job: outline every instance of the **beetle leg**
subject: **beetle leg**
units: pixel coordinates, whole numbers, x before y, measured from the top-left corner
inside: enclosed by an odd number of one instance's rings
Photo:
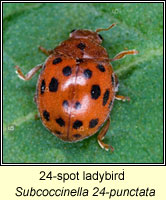
[[[126,50],[128,51],[123,51],[117,54],[114,58],[110,59],[110,61],[115,61],[121,59],[127,55],[134,55],[138,54],[138,51],[136,50]]]
[[[46,55],[51,55],[53,52],[53,50],[46,50],[44,47],[40,46],[39,45],[39,50],[40,50]]]
[[[33,68],[25,75],[22,73],[21,69],[17,66],[15,66],[16,70],[16,74],[17,73],[19,78],[25,81],[30,80],[37,71],[42,68],[42,66],[44,65],[40,64],[38,65]]]
[[[115,99],[118,100],[126,101],[130,101],[130,98],[126,96],[127,97],[120,95],[115,95]]]
[[[96,31],[94,32],[107,31],[114,27],[117,23],[113,23],[112,25],[107,28],[102,28],[96,29]]]
[[[109,145],[104,143],[102,140],[103,140],[105,135],[106,135],[106,133],[108,130],[110,123],[110,118],[108,118],[108,121],[107,119],[106,124],[102,129],[97,137],[98,142],[101,148],[105,149],[107,152],[109,149],[113,152],[114,151],[113,147]]]

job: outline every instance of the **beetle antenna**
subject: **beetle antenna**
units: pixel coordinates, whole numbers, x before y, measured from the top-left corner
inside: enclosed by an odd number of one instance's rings
[[[113,23],[112,25],[107,28],[102,28],[96,29],[96,31],[94,32],[107,31],[114,27],[117,23]]]

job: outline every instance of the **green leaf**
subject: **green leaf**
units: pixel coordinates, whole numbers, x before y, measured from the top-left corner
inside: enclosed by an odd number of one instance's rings
[[[163,162],[163,3],[55,3],[3,3],[4,10],[3,17],[4,28],[3,47],[3,125],[4,129],[3,134],[3,161],[6,163],[159,163]],[[114,147],[114,153],[107,152],[101,149],[97,143],[97,134],[87,139],[77,143],[65,143],[48,132],[42,124],[40,120],[36,120],[35,116],[37,109],[33,101],[37,79],[37,75],[30,81],[24,82],[16,76],[14,66],[19,65],[25,74],[32,68],[46,59],[45,55],[38,51],[38,46],[41,45],[48,49],[53,49],[62,41],[67,39],[69,34],[72,29],[87,29],[94,30],[98,28],[105,28],[115,22],[119,24],[109,31],[100,33],[104,39],[103,45],[107,50],[111,59],[118,53],[126,49],[137,49],[140,53],[135,56],[129,56],[121,60],[112,63],[120,83],[119,94],[129,96],[132,100],[126,103],[118,101],[115,102],[114,107],[110,114],[111,118],[111,122],[109,130],[106,135],[104,141]]]

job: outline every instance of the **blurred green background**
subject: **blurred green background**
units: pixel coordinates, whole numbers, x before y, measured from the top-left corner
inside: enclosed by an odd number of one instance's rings
[[[163,162],[163,3],[4,3],[3,6],[3,129],[3,162],[8,163],[159,163]],[[35,120],[35,114],[37,114],[37,108],[33,101],[38,76],[36,75],[30,82],[25,82],[19,79],[16,74],[13,66],[19,65],[25,74],[36,65],[45,61],[46,56],[37,50],[39,45],[48,49],[52,49],[57,46],[60,42],[67,39],[72,29],[89,29],[94,30],[98,28],[105,28],[115,22],[119,24],[108,32],[100,32],[104,39],[103,45],[108,51],[110,58],[114,57],[118,53],[126,49],[137,49],[140,53],[135,56],[129,56],[121,60],[112,63],[120,83],[119,94],[129,96],[132,101],[124,103],[117,100],[111,112],[111,124],[104,141],[114,147],[114,153],[107,152],[101,149],[98,145],[96,135],[77,143],[65,143],[54,136],[45,129],[40,120]]]

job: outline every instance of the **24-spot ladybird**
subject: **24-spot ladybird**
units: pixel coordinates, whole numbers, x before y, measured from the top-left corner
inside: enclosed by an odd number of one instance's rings
[[[40,69],[42,69],[38,79],[36,91],[35,100],[43,125],[55,135],[64,141],[73,142],[79,141],[91,136],[100,130],[97,139],[100,146],[106,150],[111,149],[113,152],[113,147],[107,144],[102,141],[109,127],[110,121],[110,113],[115,99],[126,101],[130,98],[122,96],[116,94],[118,90],[118,80],[110,62],[117,60],[129,54],[137,54],[137,50],[131,50],[123,51],[118,54],[112,59],[110,59],[105,48],[101,46],[103,38],[98,32],[102,31],[106,31],[112,28],[116,24],[112,24],[111,26],[105,29],[98,29],[94,32],[89,30],[74,30],[70,33],[70,37],[54,49],[52,50],[47,50],[42,47],[39,47],[42,52],[49,56],[44,63],[36,66],[32,69],[24,76],[22,72],[18,66],[16,66],[18,76],[24,80],[30,80],[35,73]]]

